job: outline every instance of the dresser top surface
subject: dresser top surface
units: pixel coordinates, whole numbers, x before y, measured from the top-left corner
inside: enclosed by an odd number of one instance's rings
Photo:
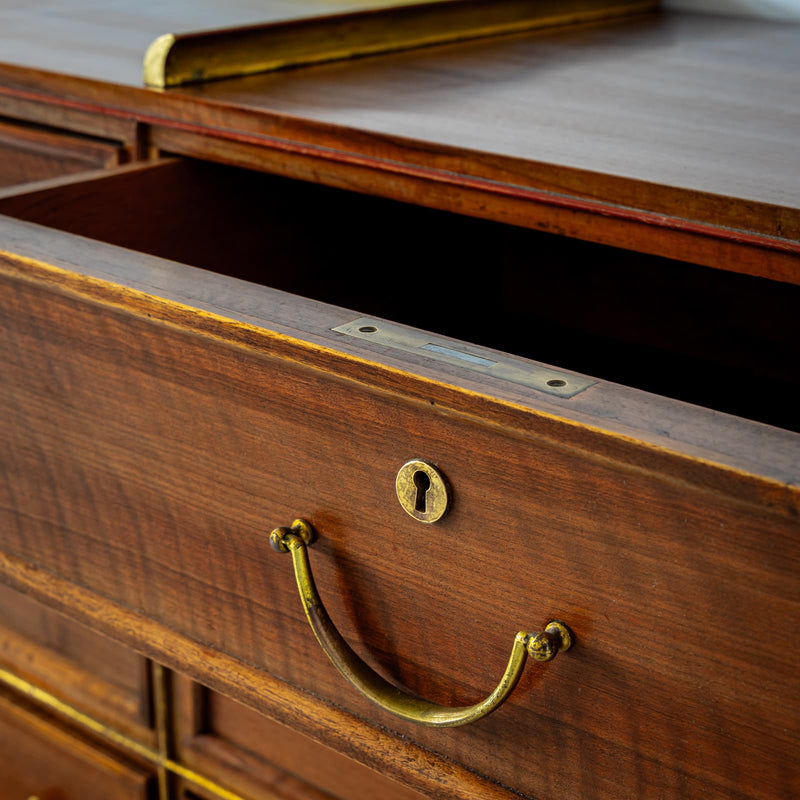
[[[666,185],[800,208],[800,160],[797,154],[800,108],[797,103],[797,78],[800,73],[800,27],[698,15],[659,15],[611,24],[482,40],[365,60],[332,64],[183,89],[195,96],[269,107],[290,115],[465,150],[488,153],[527,162],[540,162]]]
[[[111,0],[1,0],[0,10],[0,61],[131,86],[142,86],[142,61],[148,47],[159,35],[243,26],[354,11],[370,7],[405,5],[415,0],[231,0],[221,3],[211,0]]]
[[[495,38],[173,89],[169,93],[307,121],[465,153],[472,159],[482,153],[519,163],[556,165],[621,179],[769,204],[796,214],[800,207],[797,77],[800,72],[800,26],[711,16],[662,13],[606,24]],[[225,4],[192,3],[188,25],[184,3],[101,3],[91,0],[73,0],[69,3],[3,1],[0,5],[0,59],[7,64],[73,76],[143,91],[140,77],[143,54],[154,37],[168,31],[232,26],[280,17],[288,3],[275,2],[265,7],[243,0]],[[361,7],[365,3],[309,1],[301,6],[332,11]],[[593,184],[586,194],[598,196],[603,189]]]

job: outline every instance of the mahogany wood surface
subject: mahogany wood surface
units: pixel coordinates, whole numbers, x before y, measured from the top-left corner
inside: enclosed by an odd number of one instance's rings
[[[479,178],[385,158],[366,160],[363,156],[321,147],[270,141],[268,137],[249,134],[196,133],[154,123],[149,130],[151,144],[163,153],[190,156],[276,174],[466,215],[546,232],[732,271],[792,283],[798,283],[798,246],[794,240],[755,234],[724,226],[698,223],[662,213],[595,201],[547,188]],[[572,182],[577,186],[589,186],[593,176],[580,175]],[[729,200],[716,198],[713,204],[725,210],[731,207]],[[397,153],[418,152],[419,146],[399,146]],[[537,169],[538,176],[550,172],[549,168]]]
[[[155,787],[151,776],[146,769],[119,758],[98,745],[83,738],[75,731],[60,727],[0,690],[0,799],[17,800],[34,797],[44,800],[155,800]]]
[[[62,4],[55,15],[46,0],[30,0],[23,5],[7,1],[0,5],[0,25],[3,59],[12,63],[132,85],[140,85],[143,57],[150,43],[162,34],[178,34],[307,18],[387,6],[409,5],[419,0],[251,0],[232,0],[224,5],[212,0],[138,0],[134,10],[125,2],[108,2],[99,7],[90,0],[70,0],[69,4]]]
[[[337,186],[352,178],[360,191],[401,196],[421,203],[714,266],[797,282],[800,222],[793,137],[797,124],[793,87],[799,38],[796,26],[688,15],[661,14],[631,22],[473,43],[163,92],[138,89],[139,68],[109,32],[106,55],[129,77],[123,80],[96,58],[90,77],[78,78],[68,55],[53,42],[54,59],[36,63],[62,75],[9,65],[0,67],[2,94],[16,102],[38,100],[56,108],[166,128],[169,134],[197,133],[204,137],[206,157],[235,160],[243,143],[262,148],[260,168],[295,175],[301,169]],[[41,38],[35,6],[14,16],[22,38]],[[198,145],[176,139],[172,146],[197,149]],[[109,11],[109,31],[114,30],[114,13]]]
[[[537,180],[554,191],[648,207],[679,217],[717,219],[730,226],[797,239],[800,202],[792,153],[798,114],[793,98],[795,77],[800,66],[797,25],[768,26],[716,17],[660,15],[604,25],[469,43],[360,62],[342,63],[186,88],[184,94],[257,108],[263,104],[288,117],[327,123],[345,131],[370,132],[388,147],[404,139],[430,150],[443,145],[460,153],[461,165],[445,153],[440,166],[452,163],[458,172],[472,171],[518,185]],[[466,166],[471,154],[486,154],[488,163]]]
[[[356,309],[355,313],[382,317],[639,388],[794,430],[800,426],[795,399],[800,389],[800,322],[795,311],[800,301],[800,289],[757,278],[737,276],[629,252],[312,185],[198,162],[176,161],[130,165],[118,170],[0,190],[0,212],[16,217],[288,291],[301,296]],[[458,263],[466,278],[454,282],[446,264]],[[384,274],[397,276],[389,293],[380,286]],[[491,263],[491,280],[469,279],[470,273],[483,275]],[[407,269],[412,262],[424,288]],[[764,403],[764,387],[769,387],[770,403]],[[410,236],[398,236],[398,230],[414,231]],[[457,295],[457,303],[443,301]]]
[[[142,614],[212,651],[219,651],[370,720],[455,763],[534,797],[790,796],[797,792],[797,724],[798,550],[798,517],[780,499],[796,496],[796,486],[734,472],[726,493],[682,469],[658,471],[573,449],[565,440],[414,399],[412,377],[399,374],[390,389],[332,372],[329,358],[315,368],[264,342],[226,341],[139,315],[119,290],[110,302],[83,299],[36,285],[29,277],[3,283],[8,374],[2,433],[8,470],[2,550]],[[412,690],[444,703],[475,701],[498,681],[515,631],[560,617],[573,627],[580,646],[547,666],[529,669],[508,705],[480,724],[445,732],[421,729],[386,717],[353,693],[318,650],[300,608],[289,561],[268,549],[267,531],[300,515],[309,518],[321,532],[311,557],[324,599],[344,634],[369,661]],[[406,516],[394,498],[393,477],[403,461],[419,454],[441,465],[455,490],[454,509],[430,532]],[[212,662],[195,664],[192,674],[208,682],[214,676]],[[761,503],[746,499],[753,480],[761,485]],[[754,634],[760,658],[750,658]]]
[[[432,796],[476,799],[485,798],[504,800],[520,796],[451,761],[439,757],[409,740],[400,738],[331,704],[288,685],[265,672],[205,646],[137,612],[106,600],[99,602],[97,595],[57,576],[0,552],[0,567],[4,580],[40,598],[49,604],[154,656],[164,663],[202,680],[208,685],[235,697],[274,719],[326,744]],[[219,796],[218,790],[210,790],[212,798]]]
[[[181,677],[177,679],[175,695],[175,731],[178,760],[200,774],[214,775],[217,782],[247,797],[258,797],[267,790],[286,800],[331,800],[336,797],[345,800],[419,800],[423,795],[389,779],[380,773],[365,767],[337,752],[226,697]]]
[[[148,667],[147,661],[134,652],[18,592],[0,583],[0,664],[25,680],[41,688],[82,711],[140,741],[153,744],[155,735],[153,730]]]
[[[792,515],[798,514],[798,435],[603,381],[567,400],[550,397],[495,378],[346,337],[332,331],[356,314],[264,287],[239,281],[18,221],[0,218],[3,240],[18,255],[2,254],[3,269],[18,279],[103,304],[123,304],[143,320],[153,319],[260,353],[278,353],[284,358],[338,374],[359,384],[402,394],[414,401],[545,438],[591,458],[607,458],[712,489]]]
[[[112,140],[123,144],[125,152],[134,160],[139,157],[137,146],[140,127],[134,119],[108,115],[101,115],[59,104],[43,103],[15,95],[0,92],[0,114],[10,119],[75,133],[86,134],[98,138]]]
[[[118,144],[91,139],[83,139],[49,131],[7,124],[0,119],[0,186],[4,186],[49,178],[61,175],[115,166],[126,160],[126,153]]]
[[[199,770],[173,783],[188,798],[215,798],[203,774],[249,798],[353,798],[359,769],[379,775],[397,796],[508,800],[800,797],[800,438],[796,413],[800,239],[795,90],[800,28],[668,13],[625,23],[514,37],[163,92],[141,89],[139,40],[187,4],[95,7],[77,0],[51,15],[42,3],[0,5],[0,104],[15,143],[66,141],[65,131],[106,140],[134,165],[39,180],[39,161],[15,162],[26,185],[1,189],[0,276],[0,659],[23,677],[152,746]],[[477,724],[450,730],[422,729],[378,711],[344,682],[319,649],[302,612],[289,559],[268,548],[269,529],[308,518],[320,533],[310,557],[323,599],[346,639],[379,673],[434,701],[461,705],[484,697],[502,674],[515,631],[563,618],[576,634],[576,647],[547,665],[530,665],[507,705]],[[14,796],[48,792],[28,783],[51,763],[88,798],[95,773],[101,797],[154,797],[153,775],[2,691],[0,721]],[[518,357],[600,377],[597,383],[569,400],[332,331],[366,312]],[[397,504],[393,477],[411,456],[437,462],[453,486],[454,508],[442,523],[422,529]],[[183,674],[151,712],[140,669],[147,657]],[[197,7],[195,18],[230,20],[253,9],[238,2]],[[249,170],[170,159],[146,164],[160,154],[191,156]],[[142,654],[134,657],[96,638],[101,633]],[[33,598],[74,620],[56,624]],[[177,701],[171,732],[164,709]]]

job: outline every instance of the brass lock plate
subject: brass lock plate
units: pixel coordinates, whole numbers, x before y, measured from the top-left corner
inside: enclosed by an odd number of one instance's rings
[[[330,329],[345,335],[371,341],[379,345],[414,354],[425,358],[504,380],[562,398],[570,398],[598,382],[593,379],[557,370],[465,343],[458,343],[416,330],[370,318],[359,318],[350,322]]]
[[[430,463],[421,459],[412,459],[402,466],[396,477],[396,493],[402,507],[412,518],[425,523],[433,523],[443,518],[451,506],[451,495],[449,485],[440,471]]]

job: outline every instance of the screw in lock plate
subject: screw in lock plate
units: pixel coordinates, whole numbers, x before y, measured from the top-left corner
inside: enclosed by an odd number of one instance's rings
[[[425,523],[432,523],[441,519],[447,512],[451,504],[451,495],[449,485],[440,471],[430,463],[421,459],[412,459],[402,466],[396,477],[396,493],[402,507],[413,518]]]

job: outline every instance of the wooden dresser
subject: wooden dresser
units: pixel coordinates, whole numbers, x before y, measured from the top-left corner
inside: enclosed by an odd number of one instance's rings
[[[212,800],[478,798],[556,800],[800,798],[800,113],[800,27],[662,12],[161,90],[141,86],[141,56],[159,12],[155,3],[101,7],[76,1],[0,7],[0,800],[96,798]],[[514,639],[561,620],[573,645],[543,664],[529,658],[516,687],[492,714],[456,727],[429,726],[391,714],[354,689],[322,652],[308,619],[329,649],[343,638],[357,654],[354,680],[387,681],[438,706],[469,706],[502,689],[509,652],[565,650],[557,634]],[[295,574],[307,549],[321,602]],[[317,537],[308,547],[285,529],[307,519]],[[441,503],[447,514],[433,524],[418,520]],[[449,494],[434,495],[440,474]]]

